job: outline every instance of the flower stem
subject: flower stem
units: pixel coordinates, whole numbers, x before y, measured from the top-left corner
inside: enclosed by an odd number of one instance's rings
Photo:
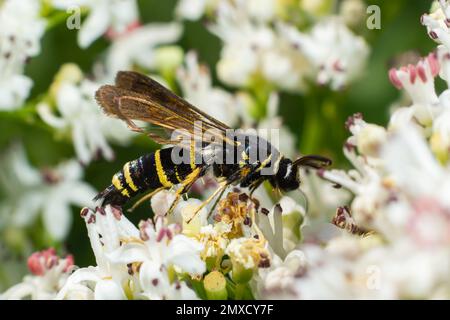
[[[228,297],[226,286],[226,280],[224,276],[221,272],[217,271],[213,271],[206,275],[203,282],[206,295],[209,300],[226,300]]]
[[[235,300],[243,300],[245,293],[247,285],[248,284],[243,284],[237,283],[235,287]]]

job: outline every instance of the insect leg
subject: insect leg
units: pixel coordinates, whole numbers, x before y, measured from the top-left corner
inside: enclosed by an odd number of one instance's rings
[[[189,190],[197,179],[201,176],[202,176],[206,169],[207,168],[203,168],[197,167],[195,170],[190,173],[182,183],[182,185],[176,192],[175,198],[166,214],[170,214],[175,208],[180,199],[181,199],[182,195],[189,191]]]
[[[250,191],[249,195],[251,199],[254,192],[264,181],[264,179],[260,179],[256,181],[250,186]]]
[[[132,212],[139,206],[144,202],[149,199],[157,193],[162,190],[166,188],[163,187],[161,187],[151,191],[145,195],[140,198],[129,210],[128,208],[128,212]]]
[[[223,192],[229,185],[229,183],[225,181],[223,182],[222,182],[220,187],[215,190],[213,194],[204,201],[202,203],[199,207],[197,207],[190,219],[187,221],[188,225],[201,209],[202,209],[210,202],[219,194]]]
[[[211,208],[209,213],[208,214],[208,219],[212,213],[219,202],[223,195],[226,190],[226,188],[223,188],[220,194],[217,198],[215,202]]]

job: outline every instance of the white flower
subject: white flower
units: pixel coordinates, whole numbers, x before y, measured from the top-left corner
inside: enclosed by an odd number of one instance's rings
[[[298,250],[294,250],[289,253],[283,261],[277,257],[273,259],[273,263],[269,269],[260,269],[259,271],[258,278],[256,278],[256,293],[259,299],[289,299],[296,298],[295,292],[290,289],[296,277],[302,274],[306,266],[305,256],[303,252]]]
[[[20,299],[45,300],[54,299],[57,293],[64,284],[73,268],[73,257],[69,255],[65,259],[60,259],[56,254],[54,249],[48,249],[31,255],[28,260],[28,266],[32,275],[25,276],[22,282],[8,289],[7,291],[0,295],[0,299],[6,299],[15,300]]]
[[[450,255],[447,247],[438,248],[436,247],[431,250],[426,250],[420,249],[408,242],[400,241],[389,246],[381,247],[374,247],[366,253],[356,262],[353,279],[359,280],[359,283],[355,283],[355,296],[371,299],[421,299],[425,298],[436,299],[448,299],[448,271],[450,267]]]
[[[78,269],[69,277],[64,286],[59,292],[56,299],[124,299],[134,296],[132,278],[128,271],[128,266],[121,264],[114,264],[107,258],[109,254],[120,248],[122,241],[130,241],[139,239],[139,230],[130,222],[125,218],[119,210],[108,206],[105,210],[101,208],[94,212],[86,208],[82,210],[81,214],[85,221],[92,249],[94,253],[97,265]]]
[[[90,203],[95,193],[91,186],[82,181],[83,170],[79,163],[73,160],[62,163],[54,169],[45,169],[39,171],[29,165],[23,149],[20,145],[15,145],[3,158],[1,162],[0,181],[8,197],[0,204],[0,227],[4,228],[10,225],[24,227],[34,222],[37,215],[42,212],[44,226],[51,236],[58,240],[64,239],[67,235],[71,226],[72,216],[70,206],[73,205],[82,207]]]
[[[195,298],[195,294],[187,288],[185,283],[177,281],[172,284],[169,280],[168,269],[172,267],[178,272],[183,273],[185,272],[191,276],[200,276],[206,271],[205,264],[200,258],[200,253],[203,247],[200,243],[181,234],[179,226],[173,224],[168,226],[164,225],[163,217],[157,216],[154,223],[150,220],[141,222],[140,226],[141,238],[144,242],[136,243],[137,242],[126,243],[108,256],[113,263],[126,264],[139,263],[139,282],[142,289],[142,295],[150,299],[164,299]]]
[[[205,265],[199,256],[202,246],[197,242],[178,233],[181,229],[176,225],[165,226],[162,217],[157,217],[154,224],[151,220],[141,222],[139,230],[129,222],[119,209],[108,206],[104,208],[100,208],[95,212],[85,208],[81,213],[85,220],[92,248],[96,258],[97,266],[78,269],[71,275],[57,297],[61,299],[79,297],[79,292],[86,293],[80,298],[109,299],[196,299],[195,293],[187,287],[186,283],[169,277],[169,273],[175,271],[180,273],[185,272],[191,275],[201,275],[205,270]]]
[[[304,78],[310,68],[303,54],[294,48],[290,42],[284,36],[283,31],[274,31],[268,23],[254,21],[245,7],[252,4],[245,1],[239,1],[233,5],[227,2],[220,2],[217,9],[217,20],[209,29],[225,43],[221,52],[221,57],[216,67],[220,79],[231,86],[251,86],[259,82],[261,77],[269,83],[289,91],[301,90],[305,88]],[[278,63],[273,63],[274,59]]]
[[[431,148],[438,158],[440,160],[444,163],[448,161],[450,152],[450,108],[447,107],[434,121],[432,131],[431,144]],[[450,102],[450,96],[447,95],[447,100],[448,98]]]
[[[345,274],[351,269],[351,264],[347,263],[343,258],[330,254],[318,246],[312,245],[306,245],[301,248],[301,251],[294,251],[286,258],[285,262],[267,274],[263,282],[264,286],[262,292],[263,298],[274,298],[280,296],[291,299],[347,299],[352,298],[352,288]]]
[[[238,114],[236,109],[237,103],[235,97],[226,91],[212,86],[212,80],[209,71],[205,65],[200,65],[197,60],[197,55],[193,52],[189,52],[186,56],[186,67],[178,69],[177,77],[185,98],[191,103],[202,110],[231,127],[236,123]]]
[[[353,135],[347,140],[346,144],[349,146],[355,146],[360,154],[364,155],[371,158],[378,158],[381,146],[387,141],[387,131],[383,127],[372,124],[367,123],[362,119],[362,115],[358,113],[349,118],[346,123],[347,128]]]
[[[79,81],[74,81],[67,74],[67,78],[59,79],[57,75],[53,88],[57,92],[53,92],[56,106],[59,115],[55,114],[48,102],[43,102],[38,105],[38,112],[41,118],[48,124],[57,130],[62,133],[70,133],[78,159],[85,164],[89,163],[100,154],[105,158],[109,160],[113,159],[114,155],[113,151],[106,140],[109,139],[121,143],[127,143],[132,136],[131,131],[127,129],[125,124],[116,119],[109,118],[104,116],[101,111],[95,100],[95,91],[100,85],[87,79],[82,79]],[[72,69],[72,65],[65,65],[59,73],[62,74],[69,72],[68,69]]]
[[[375,168],[366,162],[364,157],[356,154],[354,146],[348,144],[344,149],[344,153],[354,168],[346,172],[334,169],[329,171],[322,172],[321,176],[352,192],[355,196],[351,206],[354,217],[358,225],[365,226],[369,224],[371,228],[375,228],[374,224],[374,217],[378,215],[380,205],[389,199],[389,181],[384,179]],[[382,223],[376,227],[383,227]]]
[[[427,28],[428,34],[432,39],[446,46],[447,50],[450,50],[450,31],[448,21],[450,17],[450,6],[447,0],[439,0],[434,3],[438,3],[438,6],[432,6],[436,8],[429,14],[423,14],[421,18],[421,23]]]
[[[229,255],[233,264],[233,269],[235,273],[241,268],[248,270],[255,270],[260,267],[267,267],[267,264],[271,265],[270,264],[269,254],[266,248],[266,244],[264,240],[260,239],[248,238],[243,237],[241,238],[236,238],[231,240],[226,249],[225,253]]]
[[[158,265],[158,269],[162,264],[166,267],[174,266],[182,272],[186,272],[193,276],[200,276],[205,270],[204,262],[200,259],[199,254],[203,247],[197,242],[181,234],[179,234],[181,230],[179,226],[174,224],[167,226],[164,225],[164,218],[161,216],[156,216],[154,224],[151,220],[141,222],[140,227],[141,237],[144,243],[129,243],[121,246],[121,248],[110,255],[111,261],[120,261],[128,263],[139,262]]]
[[[214,11],[218,6],[227,1],[207,0],[179,0],[175,9],[177,16],[189,20],[199,20],[204,15]],[[272,20],[275,17],[277,1],[275,0],[235,0],[233,4],[253,19],[263,22]]]
[[[396,184],[405,194],[411,200],[401,206],[393,204],[390,208],[390,217],[401,216],[402,227],[420,243],[429,244],[450,243],[450,216],[449,212],[450,202],[447,195],[450,191],[450,173],[448,168],[443,168],[433,156],[424,140],[414,128],[410,127],[398,132],[384,148],[383,157],[388,171]]]
[[[305,209],[290,197],[285,196],[266,214],[259,214],[257,217],[257,223],[260,228],[272,251],[279,257],[283,259],[288,253],[294,249],[300,240],[300,230],[304,221]]]
[[[63,9],[69,9],[75,7],[87,7],[89,10],[89,15],[84,22],[78,34],[78,43],[81,48],[87,48],[98,38],[109,31],[114,34],[119,34],[125,32],[128,28],[139,20],[138,9],[136,0],[53,0],[53,5],[58,8]]]
[[[450,183],[447,183],[448,177],[448,173],[437,161],[433,156],[425,142],[424,138],[412,127],[405,127],[404,129],[396,133],[383,148],[383,156],[386,168],[396,183],[404,192],[408,192],[413,196],[423,195],[437,197],[442,196],[441,201],[450,205],[450,202],[445,194],[450,191]],[[419,180],[422,183],[414,183]]]
[[[212,0],[179,0],[176,7],[175,11],[178,16],[188,20],[197,20],[201,18],[204,14],[208,4]]]
[[[392,83],[399,89],[404,88],[411,98],[413,105],[411,106],[414,117],[419,123],[425,126],[430,124],[436,113],[439,105],[439,100],[434,88],[434,79],[439,73],[439,63],[436,54],[430,53],[426,58],[422,59],[415,65],[410,64],[406,67],[403,67],[399,69],[391,69],[389,72],[389,76]]]
[[[332,17],[324,20],[316,24],[308,34],[303,34],[292,26],[284,25],[280,25],[281,30],[300,52],[302,52],[317,69],[317,82],[324,85],[329,84],[333,90],[338,90],[345,86],[358,77],[363,69],[369,54],[369,47],[363,38],[355,35],[344,25],[340,19]]]
[[[39,17],[40,4],[36,1],[30,0],[17,1],[11,0],[6,0],[0,4],[0,109],[9,110],[20,107],[28,95],[32,86],[32,80],[23,74],[25,65],[28,58],[38,55],[40,51],[40,40],[43,35],[45,28],[45,21]]]
[[[164,44],[169,44],[175,42],[180,38],[182,31],[182,26],[177,23],[162,23],[158,24],[154,23],[138,27],[117,38],[112,44],[108,51],[106,58],[103,78],[108,81],[113,79],[118,71],[129,70],[136,66],[150,70],[154,70],[159,67],[157,57],[157,46]]]
[[[241,3],[241,6],[248,12],[249,16],[257,21],[262,22],[269,22],[275,17],[277,4],[278,5],[277,0],[237,0],[237,2]]]

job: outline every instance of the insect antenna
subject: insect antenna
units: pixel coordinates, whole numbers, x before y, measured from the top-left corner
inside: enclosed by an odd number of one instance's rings
[[[325,157],[318,155],[308,155],[301,157],[294,161],[293,164],[295,166],[303,166],[310,167],[315,169],[319,169],[327,167],[331,165],[332,164],[332,160],[326,157]]]

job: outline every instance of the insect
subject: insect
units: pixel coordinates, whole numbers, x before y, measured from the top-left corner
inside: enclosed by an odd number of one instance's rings
[[[113,176],[111,184],[94,198],[104,206],[108,204],[121,207],[128,203],[134,196],[147,192],[133,207],[152,197],[157,192],[177,186],[176,198],[171,207],[170,212],[182,195],[188,192],[194,182],[206,174],[210,168],[220,184],[217,190],[199,207],[197,211],[218,196],[218,200],[229,185],[237,185],[249,189],[251,193],[265,181],[269,181],[274,188],[281,191],[290,191],[300,187],[299,166],[305,166],[317,169],[331,165],[331,159],[316,155],[306,155],[293,161],[285,157],[266,140],[256,135],[238,133],[231,137],[228,133],[231,129],[226,125],[210,116],[176,95],[153,79],[136,72],[122,71],[117,74],[115,84],[102,86],[96,93],[96,100],[107,115],[118,118],[126,122],[129,128],[134,131],[145,133],[156,142],[173,146],[150,153],[124,164],[123,168]],[[150,129],[145,129],[138,126],[134,121],[144,121],[154,126]],[[174,161],[174,154],[182,152],[185,162]]]

